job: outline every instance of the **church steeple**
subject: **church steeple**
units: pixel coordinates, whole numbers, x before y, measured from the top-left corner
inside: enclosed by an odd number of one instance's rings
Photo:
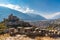
[[[10,14],[9,17],[13,16],[13,14]]]

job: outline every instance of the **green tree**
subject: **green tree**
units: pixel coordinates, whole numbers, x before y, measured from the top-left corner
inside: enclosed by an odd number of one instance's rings
[[[0,29],[6,29],[7,28],[4,23],[0,23]]]

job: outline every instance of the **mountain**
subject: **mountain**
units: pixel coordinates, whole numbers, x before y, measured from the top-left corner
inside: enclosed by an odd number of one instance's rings
[[[28,13],[23,13],[15,10],[4,7],[1,7],[0,5],[0,20],[1,22],[4,18],[8,18],[9,15],[12,14],[23,20],[32,21],[36,20],[35,21],[41,20],[45,20],[45,18],[39,15],[33,14],[28,14],[30,13],[26,14]]]
[[[60,15],[57,15],[53,17],[53,19],[57,19],[60,18]]]
[[[28,15],[32,18],[33,22],[35,20],[36,22],[36,20],[40,21],[41,20],[45,20],[45,18],[40,15],[35,14],[31,13],[28,13],[30,14],[26,14]]]

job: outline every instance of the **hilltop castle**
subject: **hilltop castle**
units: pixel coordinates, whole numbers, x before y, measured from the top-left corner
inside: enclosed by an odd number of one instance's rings
[[[21,27],[31,27],[33,25],[31,25],[27,22],[25,22],[21,20],[16,16],[15,17],[12,13],[11,16],[10,14],[6,20],[5,18],[5,25],[8,27],[15,27],[16,28],[20,26]]]

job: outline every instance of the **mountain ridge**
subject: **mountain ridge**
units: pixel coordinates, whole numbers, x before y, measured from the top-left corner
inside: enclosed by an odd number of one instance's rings
[[[2,6],[0,6],[0,21],[2,21],[4,18],[8,18],[8,17],[10,14],[12,14],[20,18],[20,19],[22,19],[22,20],[28,20],[29,21],[30,20],[30,21],[34,21],[35,19],[37,22],[38,20],[46,20],[47,19],[41,16],[40,15],[38,16],[38,15],[30,14],[34,16],[29,16],[30,15],[29,13],[28,14],[27,13],[23,13],[15,10],[9,9],[10,8],[2,7]],[[29,15],[28,14],[29,14]],[[35,16],[35,17],[34,17]],[[38,19],[37,19],[38,18]]]

